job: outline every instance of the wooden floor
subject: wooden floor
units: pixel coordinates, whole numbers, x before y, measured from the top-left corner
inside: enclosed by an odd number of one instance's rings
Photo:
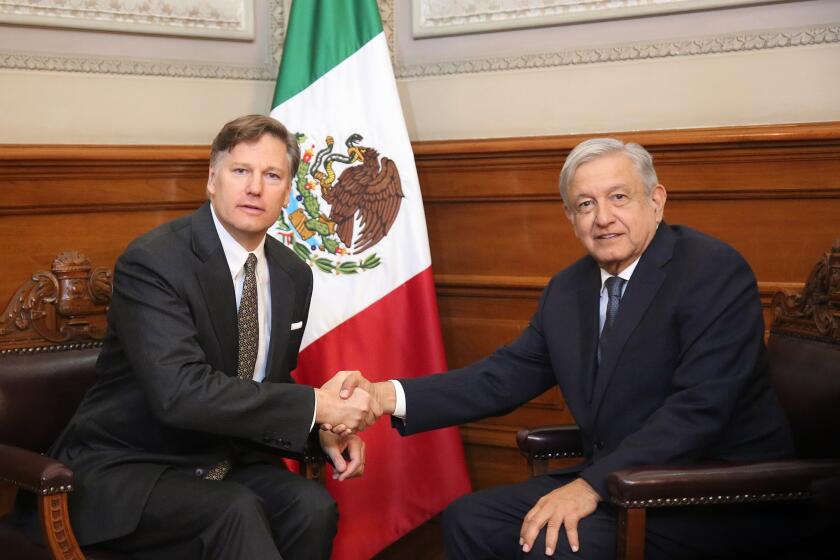
[[[440,522],[440,516],[436,516],[426,523],[415,529],[374,557],[374,560],[445,560]]]

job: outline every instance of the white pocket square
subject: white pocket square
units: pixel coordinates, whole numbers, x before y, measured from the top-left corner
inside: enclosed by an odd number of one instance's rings
[[[303,323],[300,321],[298,322],[292,323],[291,326],[290,330],[297,330],[301,328]]]

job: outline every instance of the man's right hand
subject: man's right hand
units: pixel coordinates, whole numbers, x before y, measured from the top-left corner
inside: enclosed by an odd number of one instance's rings
[[[343,428],[339,433],[334,428],[334,432],[343,434],[359,432],[375,422],[378,417],[382,415],[382,409],[378,401],[368,391],[361,389],[356,391],[348,398],[340,398],[335,392],[325,388],[315,388],[317,400],[315,419],[316,423],[332,428],[336,426],[342,426]]]
[[[339,371],[323,388],[340,380],[341,384],[339,394],[342,399],[351,400],[360,392],[369,394],[378,404],[382,414],[393,414],[396,404],[396,392],[391,381],[373,383],[366,378],[358,371]],[[344,435],[351,433],[348,425],[321,423],[321,429],[329,430],[337,434]]]

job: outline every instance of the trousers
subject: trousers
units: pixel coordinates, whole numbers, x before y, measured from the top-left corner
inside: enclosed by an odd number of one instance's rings
[[[97,545],[103,548],[125,552],[138,559],[206,560],[277,559],[328,559],[337,529],[338,514],[335,502],[323,486],[275,465],[259,463],[240,467],[235,466],[224,480],[216,481],[206,480],[188,472],[171,469],[164,472],[154,487],[135,531],[129,535]]]

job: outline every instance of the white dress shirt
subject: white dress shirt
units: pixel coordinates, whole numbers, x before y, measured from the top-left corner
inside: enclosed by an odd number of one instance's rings
[[[250,252],[257,257],[256,280],[258,304],[259,338],[258,350],[253,380],[260,383],[265,379],[267,352],[269,347],[271,332],[271,301],[270,278],[264,249],[265,241],[265,236],[256,249],[249,252],[235,240],[219,221],[211,204],[211,212],[214,224],[222,246],[230,271],[235,291],[236,306],[238,310],[241,299],[245,277],[244,265]],[[315,406],[313,410],[310,431],[314,426],[317,408],[317,393],[315,393]]]
[[[606,313],[609,297],[605,284],[606,280],[614,275],[600,268],[601,282],[599,314],[599,333],[603,330],[606,317]],[[622,287],[621,297],[623,295],[629,283],[631,277],[641,257],[639,257],[623,270],[616,275],[626,281]]]
[[[244,266],[249,254],[252,253],[257,257],[256,278],[259,330],[259,342],[253,380],[259,382],[264,381],[267,354],[271,333],[271,302],[269,274],[264,249],[265,237],[253,251],[248,251],[240,245],[220,223],[211,204],[211,213],[230,270],[235,292],[236,307],[239,308],[243,290],[245,273]]]

